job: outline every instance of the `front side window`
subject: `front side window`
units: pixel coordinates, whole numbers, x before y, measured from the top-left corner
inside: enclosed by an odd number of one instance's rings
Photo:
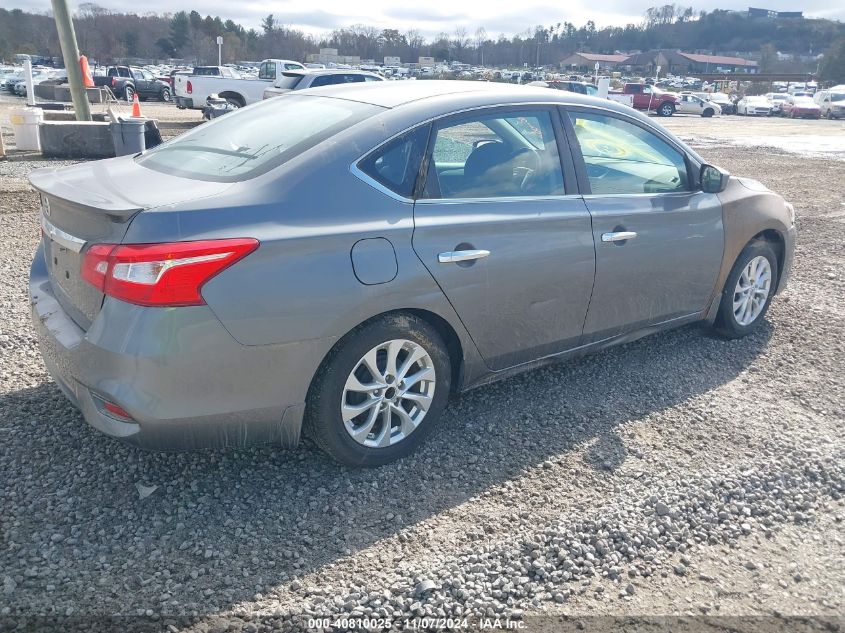
[[[429,125],[422,125],[395,138],[376,150],[359,162],[358,166],[361,171],[400,196],[407,198],[412,197],[429,134]]]
[[[218,182],[235,182],[250,179],[266,172],[315,146],[334,135],[383,110],[371,104],[312,96],[291,95],[278,99],[270,99],[211,121],[146,152],[136,159],[139,164],[147,168],[181,177]],[[280,125],[278,121],[295,121],[297,125]]]
[[[569,114],[585,164],[592,194],[629,194],[660,193],[689,191],[689,178],[684,155],[653,133],[634,124],[608,115],[571,112]]]
[[[548,111],[521,111],[512,113],[480,114],[475,117],[441,125],[435,130],[424,196],[428,198],[485,198],[564,195],[563,176],[551,117]]]

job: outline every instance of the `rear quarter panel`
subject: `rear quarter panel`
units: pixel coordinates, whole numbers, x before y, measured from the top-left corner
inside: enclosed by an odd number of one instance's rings
[[[190,203],[148,210],[136,216],[124,241],[133,242],[170,241],[230,237],[256,237],[261,243],[259,249],[206,283],[201,294],[233,338],[243,345],[278,345],[320,340],[321,358],[338,339],[368,319],[385,312],[402,309],[428,310],[448,322],[456,332],[466,354],[474,352],[474,345],[440,289],[412,250],[413,204],[397,201],[359,179],[350,172],[350,164],[393,130],[372,133],[370,141],[346,132],[257,179],[237,184],[223,195]],[[350,254],[355,243],[364,238],[388,239],[396,252],[397,274],[390,282],[365,286],[355,275]],[[302,369],[305,374],[316,371],[316,366]]]

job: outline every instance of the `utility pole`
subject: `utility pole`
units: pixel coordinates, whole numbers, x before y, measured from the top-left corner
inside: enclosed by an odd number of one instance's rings
[[[68,77],[68,81],[77,121],[92,121],[89,101],[86,93],[79,60],[80,56],[73,24],[68,5],[66,0],[51,0],[62,53]]]
[[[222,66],[222,49],[223,37],[221,36],[217,36],[216,41],[218,48],[218,66]]]

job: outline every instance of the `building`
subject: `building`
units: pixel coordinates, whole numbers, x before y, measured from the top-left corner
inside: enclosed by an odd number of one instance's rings
[[[338,49],[330,48],[321,48],[319,53],[311,53],[306,56],[306,62],[310,63],[333,64],[359,65],[361,61],[360,56],[348,55],[338,55]]]
[[[803,18],[803,12],[799,11],[779,11],[760,8],[753,8],[749,7],[747,13],[749,17],[778,18]]]
[[[435,58],[427,56],[420,56],[418,59],[418,63],[420,68],[429,67],[435,67]]]
[[[678,53],[684,58],[688,60],[687,68],[690,74],[701,73],[754,73],[758,72],[758,62],[738,57],[683,53]]]
[[[398,66],[401,64],[401,60],[399,56],[384,56],[384,66]]]
[[[567,57],[560,62],[560,66],[562,70],[570,70],[578,72],[594,72],[597,62],[599,65],[599,69],[614,69],[623,64],[629,57],[628,55],[618,54],[611,54],[613,55],[578,52]]]
[[[699,54],[665,50],[655,50],[631,55],[619,68],[632,72],[639,72],[647,76],[655,76],[659,65],[661,77],[669,74],[687,76],[702,73],[758,73],[758,62],[738,57]]]

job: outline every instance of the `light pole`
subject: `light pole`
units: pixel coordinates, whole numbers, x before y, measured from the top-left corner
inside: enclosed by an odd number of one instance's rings
[[[84,84],[79,59],[80,55],[77,44],[75,32],[68,5],[66,0],[51,0],[61,49],[67,73],[69,86],[77,121],[92,121],[90,106]]]
[[[222,66],[222,49],[223,37],[221,36],[217,36],[216,41],[216,42],[218,46],[218,66]]]

